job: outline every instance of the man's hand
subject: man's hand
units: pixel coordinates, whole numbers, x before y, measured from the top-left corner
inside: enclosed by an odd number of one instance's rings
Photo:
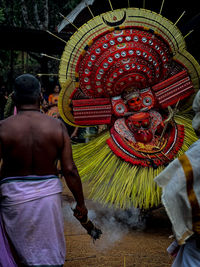
[[[81,205],[80,207],[77,203],[75,210],[74,208],[74,215],[78,220],[82,222],[87,221],[87,217],[88,211],[85,205]]]
[[[102,231],[94,225],[90,219],[88,219],[87,212],[88,214],[87,208],[83,205],[79,206],[78,203],[76,207],[73,211],[75,216],[77,220],[78,219],[82,226],[86,229],[88,234],[93,238],[93,242],[97,239],[99,239],[102,233]]]

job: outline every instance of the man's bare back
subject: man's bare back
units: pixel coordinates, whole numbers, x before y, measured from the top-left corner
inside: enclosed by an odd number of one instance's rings
[[[61,122],[37,111],[19,111],[19,113],[15,116],[10,117],[0,123],[0,135],[1,151],[3,162],[1,177],[22,176],[33,174],[36,175],[42,175],[57,174],[56,164],[56,160],[61,157],[61,153],[63,146],[63,131],[66,130]]]

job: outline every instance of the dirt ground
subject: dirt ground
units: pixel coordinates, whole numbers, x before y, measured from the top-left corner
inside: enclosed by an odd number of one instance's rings
[[[73,217],[71,209],[73,206],[71,195],[65,187],[63,198],[63,206],[65,226],[65,232],[67,251],[67,255],[64,267],[88,267],[92,266],[101,267],[101,266],[112,267],[170,267],[173,259],[166,253],[166,249],[172,241],[169,237],[172,234],[171,229],[171,225],[163,207],[150,212],[142,221],[138,215],[138,211],[131,211],[127,213],[122,212],[121,217],[116,217],[116,213],[111,209],[106,208],[87,199],[86,202],[89,212],[89,216],[96,226],[100,227],[103,233],[100,239],[94,242],[77,220]],[[125,216],[128,216],[129,223],[127,223]]]

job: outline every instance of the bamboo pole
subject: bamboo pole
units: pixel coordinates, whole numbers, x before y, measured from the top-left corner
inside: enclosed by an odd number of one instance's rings
[[[63,15],[60,13],[59,12],[60,16],[61,16],[66,20],[75,28],[76,28],[77,31],[78,29],[78,27],[68,20],[68,18]]]
[[[108,0],[112,11],[113,11],[113,9],[112,5],[111,0]]]
[[[184,39],[190,35],[194,30],[190,30],[184,37]]]
[[[186,12],[187,11],[184,11],[174,24],[175,26],[177,24]]]
[[[46,31],[46,32],[58,39],[65,43],[66,45],[67,42],[61,38],[47,30]]]
[[[55,60],[60,61],[60,59],[52,56],[50,56],[46,54],[41,53],[41,55]]]
[[[52,74],[42,73],[38,73],[37,75],[38,77],[47,76],[58,76],[58,74],[54,74],[50,73]]]
[[[163,0],[161,6],[159,14],[161,14],[164,4],[164,1],[166,0]]]
[[[87,3],[85,3],[87,7],[93,18],[94,18],[94,15]]]

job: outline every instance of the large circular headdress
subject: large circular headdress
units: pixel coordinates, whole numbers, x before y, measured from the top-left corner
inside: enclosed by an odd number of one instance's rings
[[[91,181],[92,193],[94,198],[100,201],[124,208],[131,206],[138,206],[145,209],[160,203],[160,190],[153,181],[154,177],[172,160],[184,152],[197,139],[192,129],[190,116],[184,113],[185,107],[181,113],[176,110],[187,106],[195,91],[199,89],[200,66],[190,53],[186,49],[185,39],[177,27],[173,23],[157,13],[138,8],[127,8],[104,13],[90,20],[76,31],[67,43],[62,56],[59,71],[59,78],[62,89],[59,98],[59,110],[62,117],[67,123],[73,126],[88,126],[104,124],[109,125],[109,130],[105,133],[87,145],[80,145],[73,147],[74,155],[80,174],[85,181]]]
[[[60,83],[63,89],[61,93],[60,102],[60,111],[65,121],[71,124],[76,124],[72,114],[67,106],[69,103],[72,92],[79,90],[86,97],[91,98],[110,97],[119,95],[123,92],[132,88],[137,88],[141,89],[152,86],[179,72],[185,68],[188,72],[192,80],[195,89],[199,89],[199,66],[195,59],[187,52],[184,38],[178,28],[170,21],[158,14],[145,9],[133,8],[127,8],[108,12],[93,18],[81,27],[69,40],[62,55],[59,74],[60,79]]]

